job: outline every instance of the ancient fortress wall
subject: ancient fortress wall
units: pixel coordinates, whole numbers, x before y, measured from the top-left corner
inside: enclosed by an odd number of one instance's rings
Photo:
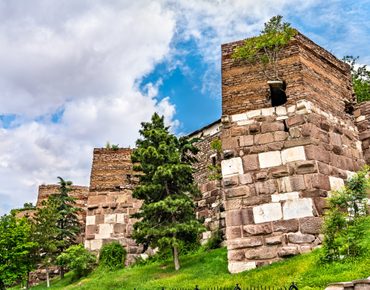
[[[272,107],[266,76],[244,62],[231,60],[233,49],[242,42],[226,44],[222,46],[222,81],[223,87],[222,146],[228,157],[222,161],[222,168],[225,197],[226,219],[226,233],[228,249],[229,271],[235,273],[267,264],[296,254],[310,252],[312,248],[321,243],[320,231],[322,215],[325,211],[326,201],[332,190],[340,188],[346,179],[365,164],[359,135],[352,116],[345,112],[353,109],[353,94],[349,66],[341,62],[329,53],[299,33],[281,56],[279,74],[286,83],[287,103],[278,107]]]

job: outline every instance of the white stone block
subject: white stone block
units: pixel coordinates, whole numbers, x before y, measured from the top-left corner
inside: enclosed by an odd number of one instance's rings
[[[113,224],[100,224],[99,227],[99,234],[108,234],[113,233]]]
[[[95,225],[95,216],[86,216],[86,225]]]
[[[203,232],[203,239],[206,240],[211,238],[212,236],[212,232],[210,231],[205,231],[207,232]]]
[[[270,151],[272,152],[267,152],[258,154],[259,164],[260,162],[260,167],[263,168],[278,166],[282,164],[280,151]]]
[[[354,127],[350,126],[348,127],[351,131],[355,131]]]
[[[246,113],[248,118],[252,118],[257,117],[261,115],[261,110],[254,110]]]
[[[358,116],[360,117],[356,118],[356,122],[360,122],[365,120],[366,119],[365,116]]]
[[[282,218],[281,204],[279,203],[269,203],[271,204],[266,204],[259,206],[255,206],[253,209],[253,214],[255,223],[261,223],[279,220]]]
[[[140,254],[140,257],[144,260],[146,260],[148,258],[148,254]]]
[[[321,114],[328,119],[329,119],[329,114],[323,111],[321,111]]]
[[[343,179],[335,177],[329,176],[330,184],[332,192],[333,191],[339,190],[344,186],[344,182]]]
[[[299,197],[299,193],[297,192],[286,192],[288,193],[279,194],[275,194],[271,195],[272,202],[278,202],[286,200],[291,200],[298,199]]]
[[[85,248],[90,250],[91,246],[91,241],[89,240],[85,240],[84,245]]]
[[[290,163],[288,162],[302,161],[306,160],[304,147],[302,146],[297,146],[299,147],[295,147],[283,150],[281,153],[282,163],[285,164]]]
[[[108,233],[104,233],[102,234],[95,234],[95,239],[108,239],[110,238],[110,234]]]
[[[281,186],[281,190],[284,192],[291,192],[292,190],[290,182],[290,178],[288,177],[284,177],[279,180]]]
[[[235,263],[229,263],[228,265],[228,269],[231,274],[234,274],[249,270],[256,268],[256,262],[237,262]]]
[[[303,199],[290,200],[286,201],[283,207],[283,211],[284,219],[288,220],[289,219],[308,217],[309,216],[313,216],[313,206],[312,199],[308,198],[301,198]]]
[[[107,223],[116,223],[116,215],[114,214],[107,214],[106,216],[105,214],[104,222]]]
[[[278,106],[280,107],[276,107],[276,113],[278,116],[282,116],[287,114],[286,108],[282,106]]]
[[[296,107],[294,104],[292,107],[291,105],[288,109],[288,113],[294,113],[296,111]]]
[[[117,223],[124,223],[124,214],[117,214]]]
[[[310,108],[308,101],[303,99],[304,100],[301,100],[297,101],[297,110],[309,110]]]
[[[254,122],[253,118],[252,120],[246,120],[238,121],[237,124],[240,125],[249,125],[254,123]]]
[[[232,116],[232,121],[235,122],[248,119],[247,115],[244,113],[243,114],[239,114],[235,115]]]
[[[281,116],[276,118],[277,121],[286,119],[289,117],[287,116]]]
[[[262,115],[265,116],[272,116],[275,112],[275,107],[272,107],[268,108],[262,109]]]
[[[357,141],[356,144],[356,146],[359,152],[362,152],[362,144],[361,146],[362,142],[361,141]]]
[[[91,250],[100,250],[100,249],[102,246],[103,245],[102,240],[91,240]]]
[[[355,174],[356,176],[356,173],[351,171],[346,171],[348,178],[350,178],[354,176]]]
[[[223,178],[229,177],[235,175],[243,174],[244,173],[243,170],[242,159],[239,157],[235,158],[231,158],[231,159],[224,160],[221,162],[221,166],[222,174]]]

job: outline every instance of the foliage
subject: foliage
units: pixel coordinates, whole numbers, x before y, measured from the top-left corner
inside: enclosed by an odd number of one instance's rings
[[[279,15],[271,18],[268,22],[264,24],[264,28],[259,36],[254,37],[244,40],[244,46],[235,48],[235,52],[231,58],[235,60],[240,58],[252,65],[257,65],[264,73],[269,80],[281,80],[278,75],[277,63],[279,58],[279,54],[283,47],[293,39],[293,35],[297,34],[296,30],[290,27],[290,23],[281,23],[282,17]],[[273,73],[268,73],[269,68]]]
[[[24,203],[23,207],[26,209],[27,208],[33,208],[31,209],[35,208],[35,207],[32,202],[30,203]]]
[[[119,144],[116,145],[114,144],[113,143],[111,147],[113,151],[116,151],[120,148],[118,146]]]
[[[137,139],[136,144],[138,149],[134,150],[130,159],[134,163],[133,170],[142,174],[134,175],[139,178],[139,185],[133,190],[133,197],[143,201],[140,211],[130,216],[139,220],[134,225],[133,239],[144,246],[144,251],[150,246],[154,248],[172,247],[174,262],[178,266],[177,252],[181,241],[188,233],[199,233],[205,230],[204,226],[196,219],[193,197],[200,197],[200,191],[197,184],[194,184],[193,171],[191,164],[198,160],[194,157],[200,150],[193,144],[196,140],[190,140],[188,136],[179,138],[169,133],[169,127],[164,126],[164,118],[155,113],[152,117],[152,123],[141,123],[142,128],[139,132],[143,139]]]
[[[111,147],[111,143],[108,141],[106,141],[106,143],[105,148],[110,149]]]
[[[124,247],[120,243],[115,241],[116,242],[109,243],[104,245],[101,249],[99,255],[99,266],[106,267],[110,269],[119,268],[124,268],[125,266],[125,261],[127,253],[127,252]]]
[[[35,261],[31,258],[30,254],[38,244],[29,240],[31,226],[26,217],[17,218],[13,212],[11,215],[5,215],[0,218],[0,281],[6,285],[10,285],[18,280],[21,280],[28,275],[29,272],[36,269],[35,265]]]
[[[74,246],[71,246],[64,252],[59,255],[56,260],[56,264],[62,266],[67,266],[65,267],[75,270],[74,274],[77,278],[85,276],[91,271],[93,265],[96,261],[97,258],[95,253],[91,253],[86,249],[84,247],[82,243]]]
[[[327,199],[329,207],[325,216],[323,228],[323,232],[324,236],[322,261],[330,261],[338,259],[342,256],[349,258],[355,258],[359,256],[368,254],[369,250],[368,242],[370,226],[370,221],[367,209],[368,196],[367,191],[370,186],[370,182],[368,177],[369,167],[366,166],[362,171],[357,172],[357,174],[346,180],[347,185],[340,190],[332,192],[332,197]]]
[[[205,245],[204,249],[206,250],[210,250],[219,248],[221,243],[223,242],[223,236],[221,231],[217,230],[218,231],[213,232],[211,237],[207,242]]]
[[[356,58],[352,56],[345,56],[342,60],[347,63],[350,64],[351,68],[351,73],[353,86],[357,100],[358,103],[365,101],[370,100],[370,71],[368,70],[366,65],[360,66],[356,68],[356,60],[360,58],[357,56]]]
[[[78,220],[77,213],[83,210],[81,208],[72,206],[76,204],[76,198],[67,195],[73,190],[67,186],[73,185],[71,181],[65,181],[60,177],[58,177],[60,186],[58,189],[61,192],[50,196],[50,200],[55,204],[58,213],[58,217],[56,221],[57,230],[57,234],[55,239],[59,242],[58,249],[59,254],[63,252],[65,248],[76,244],[75,241],[81,231],[79,227],[81,226]],[[61,269],[61,279],[64,275],[63,267]]]
[[[212,180],[221,180],[222,178],[220,162],[221,158],[222,148],[222,144],[220,139],[215,139],[211,141],[211,146],[210,146],[212,150],[216,150],[216,160],[217,164],[216,165],[212,164],[207,166],[207,170],[211,173],[207,175],[207,180],[211,181]]]

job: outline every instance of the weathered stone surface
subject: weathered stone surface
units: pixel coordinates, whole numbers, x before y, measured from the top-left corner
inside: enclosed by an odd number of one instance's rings
[[[233,128],[232,126],[230,133],[231,131],[231,137],[240,136],[246,135],[247,133],[247,131],[245,127],[243,126],[234,126]]]
[[[278,179],[279,192],[291,192],[305,190],[306,188],[304,179],[303,175],[295,175],[297,176],[284,177],[279,180]]]
[[[342,178],[338,178],[330,176],[329,178],[330,182],[330,189],[336,191],[334,190],[339,190],[344,186],[344,182]]]
[[[300,229],[301,233],[306,234],[318,234],[321,232],[322,224],[322,219],[319,217],[306,217],[308,218],[303,218],[299,220],[300,224]]]
[[[242,160],[243,166],[244,172],[243,171],[242,174],[245,173],[243,172],[247,173],[250,171],[257,170],[259,169],[258,155],[245,155],[247,156],[243,156]]]
[[[236,210],[232,210],[227,212],[226,215],[226,223],[228,227],[233,226],[247,225],[253,223],[253,212],[251,208],[246,208],[248,209]]]
[[[239,180],[237,175],[236,175],[226,178],[223,179],[223,183],[225,187],[237,185],[238,184],[238,180]]]
[[[238,262],[236,263],[229,263],[228,265],[228,269],[231,274],[234,274],[249,270],[256,268],[256,262]]]
[[[321,162],[317,162],[318,166],[319,173],[326,175],[329,175],[330,173],[330,166],[326,164]]]
[[[280,257],[284,257],[288,256],[295,255],[299,254],[299,251],[297,246],[285,246],[283,247],[279,247],[278,250],[278,254]]]
[[[299,138],[301,135],[301,133],[298,127],[293,127],[295,128],[291,128],[289,129],[289,133],[291,137],[292,138]]]
[[[266,237],[265,240],[266,244],[269,245],[274,245],[281,244],[282,242],[282,240],[283,236],[274,236],[270,237]]]
[[[300,254],[303,254],[310,253],[312,249],[311,248],[310,246],[300,246]]]
[[[288,192],[290,193],[279,194],[275,194],[271,195],[271,198],[272,202],[278,202],[286,200],[291,200],[300,198],[299,197],[299,193],[297,192]]]
[[[243,166],[242,161],[240,157],[236,157],[238,158],[235,158],[224,160],[221,162],[221,166],[223,178],[229,177],[234,175],[243,174]]]
[[[113,225],[111,224],[100,224],[99,227],[99,234],[108,234],[113,233]]]
[[[297,146],[299,147],[295,147],[283,150],[281,153],[282,163],[285,164],[291,162],[299,161],[303,161],[306,160],[304,147],[302,146]]]
[[[100,249],[102,246],[103,245],[102,240],[92,240],[90,241],[91,249],[92,250],[100,250]]]
[[[226,236],[227,240],[235,239],[237,238],[241,238],[241,231],[240,227],[227,227],[226,230]]]
[[[270,169],[270,172],[273,178],[284,177],[284,176],[288,176],[289,174],[288,166],[287,165],[283,165],[281,166],[275,167]]]
[[[229,250],[239,249],[246,248],[254,247],[258,247],[263,245],[263,238],[261,237],[253,237],[249,238],[237,239],[227,241],[228,249]]]
[[[252,174],[248,173],[244,174],[239,175],[239,180],[240,184],[244,184],[243,185],[252,183],[253,181],[253,179]]]
[[[86,228],[86,234],[88,235],[95,234],[97,229],[96,225],[87,225]]]
[[[270,246],[266,246],[255,249],[247,249],[245,253],[245,257],[248,259],[271,259],[276,257],[277,255],[276,247]]]
[[[326,190],[316,189],[311,189],[304,191],[301,193],[301,197],[327,197],[327,192]]]
[[[253,146],[254,142],[254,137],[252,135],[248,135],[246,136],[240,136],[239,141],[240,139],[240,146],[244,147],[247,146]]]
[[[273,132],[280,131],[284,131],[284,124],[281,122],[275,122],[273,123],[266,123],[261,125],[261,133]]]
[[[305,146],[305,154],[307,159],[309,160],[313,160],[320,161],[324,163],[329,164],[330,162],[330,153],[324,149],[321,148],[317,146],[309,145],[310,146]]]
[[[330,190],[330,184],[329,177],[325,175],[321,174],[313,174],[309,176],[311,177],[311,179],[312,187],[315,188],[327,190]]]
[[[86,219],[86,225],[95,225],[95,216],[87,216]]]
[[[282,218],[282,214],[281,207],[280,203],[269,203],[271,204],[267,204],[259,206],[255,206],[253,209],[253,214],[255,223],[261,223],[279,220]]]
[[[254,144],[258,145],[262,145],[267,144],[275,141],[274,140],[272,133],[267,133],[265,134],[259,134],[254,136]]]
[[[255,183],[255,187],[257,194],[257,195],[268,194],[272,194],[276,192],[276,188],[275,181],[274,179],[263,182],[259,182]]]
[[[315,240],[315,236],[314,235],[304,234],[294,233],[296,234],[290,234],[288,235],[288,239],[290,243],[300,244],[305,243],[310,243],[314,241]]]
[[[250,225],[243,226],[243,230],[246,234],[255,235],[267,234],[272,233],[272,227],[271,223],[264,223],[266,224]]]
[[[228,260],[231,261],[241,261],[245,260],[245,250],[228,250],[227,256],[228,254]]]
[[[279,142],[280,141],[284,141],[288,139],[289,135],[287,132],[282,131],[278,131],[274,133],[274,137],[275,141]]]
[[[280,151],[283,147],[283,142],[272,142],[274,143],[267,144],[268,151]]]
[[[302,124],[305,122],[304,117],[303,115],[299,115],[294,117],[289,118],[286,120],[286,124],[288,128],[294,127]]]
[[[122,234],[126,232],[126,226],[123,224],[118,223],[114,224],[114,233],[116,234],[120,234],[118,233]]]
[[[262,168],[266,168],[271,167],[278,166],[282,164],[280,153],[279,151],[274,151],[270,152],[262,153],[258,154],[258,157],[261,169]]]
[[[297,174],[301,174],[316,173],[317,171],[316,161],[311,160],[309,161],[305,161],[297,162],[296,167],[296,172]]]
[[[248,197],[250,196],[250,188],[247,186],[241,186],[243,187],[234,188],[225,190],[226,195],[230,198],[233,197],[243,196]]]
[[[301,218],[309,216],[313,216],[313,206],[312,199],[308,198],[301,198],[303,199],[291,200],[286,201],[283,207],[283,211],[284,219],[288,220],[290,219]]]
[[[294,232],[298,231],[299,227],[299,224],[297,220],[281,220],[279,221],[273,222],[273,228],[275,232],[284,232],[282,233]]]
[[[266,171],[258,171],[260,172],[256,172],[254,173],[255,179],[255,180],[259,181],[268,179],[268,172]]]
[[[108,224],[109,223],[115,223],[116,221],[116,215],[114,214],[107,214],[109,215],[105,215],[105,219],[104,222]]]
[[[243,200],[243,205],[245,206],[249,206],[262,204],[271,202],[271,196],[269,195],[263,195],[259,196],[252,196],[248,198],[244,199]]]

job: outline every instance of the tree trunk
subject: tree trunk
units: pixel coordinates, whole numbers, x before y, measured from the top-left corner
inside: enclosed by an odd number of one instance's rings
[[[47,288],[51,287],[50,286],[49,276],[48,265],[46,265],[46,272],[47,284]]]
[[[60,268],[60,276],[62,280],[64,277],[64,268],[62,265]]]
[[[173,247],[173,256],[175,267],[175,269],[176,271],[180,269],[179,258],[178,252],[178,248],[177,247]]]
[[[28,271],[26,278],[26,289],[30,288],[29,287],[29,273]]]

